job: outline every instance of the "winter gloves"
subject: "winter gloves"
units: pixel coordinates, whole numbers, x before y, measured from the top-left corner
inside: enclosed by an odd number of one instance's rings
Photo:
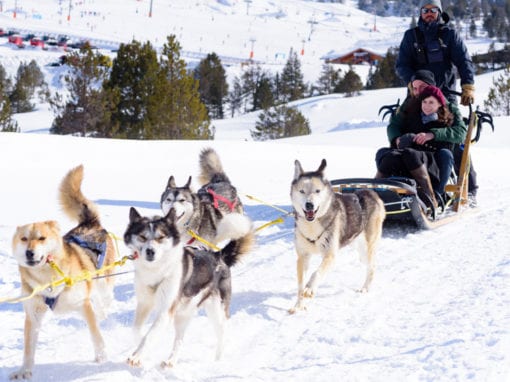
[[[463,84],[462,86],[461,103],[462,105],[467,106],[470,104],[474,103],[474,94],[475,88],[473,84]]]

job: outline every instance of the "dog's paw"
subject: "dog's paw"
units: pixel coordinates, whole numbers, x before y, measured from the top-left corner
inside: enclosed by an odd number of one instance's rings
[[[368,288],[364,287],[363,287],[359,289],[356,289],[356,292],[362,294],[368,293]]]
[[[102,363],[106,361],[107,359],[107,355],[105,351],[100,351],[96,353],[95,360],[96,363]]]
[[[134,354],[128,358],[127,361],[126,361],[129,366],[134,367],[141,367],[142,365],[140,358]]]
[[[163,361],[160,366],[161,366],[162,369],[169,369],[174,367],[175,366],[174,363],[171,359],[166,360],[168,361]]]
[[[302,296],[303,295],[304,298],[313,298],[315,294],[315,290],[312,288],[308,286],[303,290]]]
[[[19,370],[10,374],[9,377],[10,380],[22,380],[31,379],[32,375],[32,371],[31,370],[22,368],[22,369]]]
[[[294,314],[298,312],[299,311],[305,311],[307,310],[307,306],[305,304],[303,300],[298,300],[300,301],[296,302],[295,306],[289,309],[288,312],[290,314]]]

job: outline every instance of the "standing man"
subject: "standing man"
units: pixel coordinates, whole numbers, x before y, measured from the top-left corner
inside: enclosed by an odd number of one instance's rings
[[[410,29],[406,31],[400,45],[396,66],[397,74],[407,85],[417,70],[424,69],[431,71],[434,75],[436,84],[450,101],[457,102],[456,96],[450,92],[457,90],[455,84],[456,80],[454,66],[458,70],[462,89],[461,104],[468,105],[474,102],[474,77],[475,71],[473,63],[465,45],[460,36],[456,31],[448,26],[449,16],[442,12],[441,0],[420,0],[420,15],[417,27]]]

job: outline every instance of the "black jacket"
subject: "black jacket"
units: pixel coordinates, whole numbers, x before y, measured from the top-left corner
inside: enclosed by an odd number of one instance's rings
[[[461,84],[474,84],[475,68],[467,49],[459,34],[443,22],[434,22],[428,25],[420,18],[418,25],[423,37],[422,45],[418,40],[422,39],[413,28],[406,31],[400,45],[396,66],[397,75],[407,84],[415,72],[420,69],[426,69],[434,73],[436,84],[451,101],[456,102],[456,97],[448,93],[456,90],[454,65],[457,69],[461,80]]]

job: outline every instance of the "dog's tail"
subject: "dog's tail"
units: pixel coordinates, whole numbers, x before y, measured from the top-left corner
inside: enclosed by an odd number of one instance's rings
[[[211,148],[206,148],[201,151],[199,158],[200,173],[198,179],[200,184],[203,185],[213,182],[229,182],[229,180],[223,169],[223,167],[219,157],[215,150]]]
[[[232,213],[223,217],[220,222],[217,229],[216,242],[220,243],[226,240],[229,240],[228,244],[220,251],[220,255],[226,265],[230,267],[234,265],[253,248],[255,242],[255,238],[252,221],[245,215],[237,213]]]
[[[60,184],[59,193],[60,204],[64,212],[69,218],[79,222],[80,224],[95,225],[100,225],[98,210],[95,204],[84,196],[81,190],[81,186],[83,178],[83,165],[79,165],[69,171]]]

